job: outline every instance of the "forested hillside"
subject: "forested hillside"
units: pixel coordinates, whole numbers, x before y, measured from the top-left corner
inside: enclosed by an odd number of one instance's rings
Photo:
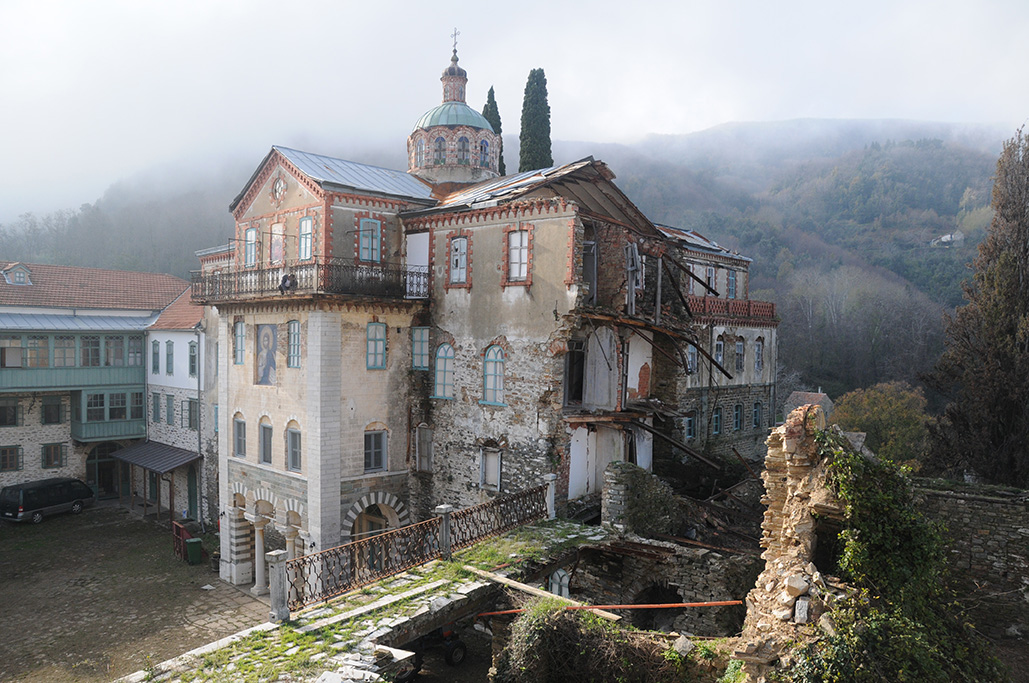
[[[961,281],[989,222],[991,178],[1002,139],[1011,133],[990,128],[900,121],[792,121],[775,123],[729,124],[690,135],[653,137],[633,146],[555,141],[555,162],[562,163],[590,155],[608,162],[617,175],[616,183],[655,221],[694,229],[752,259],[751,297],[776,301],[781,318],[780,365],[799,373],[803,386],[822,387],[832,396],[876,382],[903,379],[915,383],[941,353],[943,313],[961,303]],[[194,251],[226,242],[233,229],[228,207],[260,159],[226,160],[218,167],[152,173],[113,185],[100,200],[73,210],[22,218],[0,228],[0,259],[173,273],[184,278],[198,266]],[[378,165],[403,167],[403,151],[316,150]],[[505,147],[518,149],[514,137]]]

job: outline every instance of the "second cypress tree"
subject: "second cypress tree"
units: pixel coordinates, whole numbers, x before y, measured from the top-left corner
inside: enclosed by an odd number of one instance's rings
[[[546,77],[543,68],[538,68],[530,71],[525,89],[521,119],[519,172],[549,167],[553,165],[551,146],[550,110],[547,97]]]

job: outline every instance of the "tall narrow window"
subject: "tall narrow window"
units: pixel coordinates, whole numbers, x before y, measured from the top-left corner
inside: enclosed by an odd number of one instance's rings
[[[131,411],[130,418],[134,420],[140,420],[144,419],[145,405],[145,394],[142,392],[133,392],[131,395]]]
[[[109,400],[109,420],[124,420],[127,416],[127,397],[125,393],[110,393]]]
[[[42,335],[30,335],[27,340],[28,344],[27,353],[27,367],[34,368],[44,368],[49,367],[49,337]]]
[[[85,335],[80,338],[81,346],[81,366],[86,367],[100,367],[100,337],[93,335]]]
[[[692,374],[696,373],[698,369],[698,355],[697,348],[690,344],[687,348],[687,373]]]
[[[719,365],[723,365],[724,355],[724,342],[720,337],[715,343],[715,351],[714,356],[715,360]]]
[[[416,466],[419,471],[426,472],[433,472],[432,456],[433,433],[431,428],[424,424],[420,424],[416,430]]]
[[[186,408],[187,412],[186,426],[191,430],[196,431],[199,429],[199,400],[191,397],[187,402]]]
[[[49,396],[44,398],[41,408],[41,424],[59,424],[63,422],[63,406],[60,396]]]
[[[376,471],[385,469],[386,436],[386,431],[366,431],[364,437],[364,468],[366,472],[372,471]]]
[[[4,446],[0,448],[0,471],[17,471],[22,469],[22,448],[19,446]]]
[[[688,284],[688,292],[691,296],[695,294],[696,281],[693,275],[694,269],[693,264],[687,266],[688,276],[687,274]]]
[[[21,407],[17,398],[0,398],[0,427],[7,427],[20,426],[22,419],[22,414]]]
[[[754,403],[752,409],[752,427],[759,430],[762,426],[762,405],[759,401]]]
[[[265,464],[272,464],[272,445],[273,429],[270,423],[261,423],[259,426],[259,462]]]
[[[151,374],[159,374],[160,370],[160,342],[157,340],[153,340],[151,344],[152,351],[151,366]]]
[[[501,346],[493,345],[488,348],[484,357],[484,403],[502,405],[504,401],[504,375],[505,353]]]
[[[423,167],[425,164],[425,143],[424,139],[419,139],[416,144],[416,158],[415,163],[416,167]]]
[[[458,140],[458,145],[457,149],[458,157],[458,163],[462,165],[470,165],[470,143],[467,137],[462,136]]]
[[[166,424],[173,425],[175,421],[174,418],[174,396],[170,394],[166,395],[165,412]]]
[[[586,358],[585,347],[585,339],[569,339],[568,344],[568,349],[565,356],[565,405],[572,406],[577,406],[582,404],[584,396]]]
[[[244,248],[244,265],[252,267],[257,263],[257,228],[250,228],[245,231]]]
[[[198,371],[198,347],[197,342],[193,341],[189,343],[188,371],[190,377],[197,377]]]
[[[239,365],[244,364],[245,354],[245,329],[243,321],[237,321],[234,325],[234,364]]]
[[[435,367],[434,398],[443,398],[450,399],[454,398],[454,348],[448,344],[441,344],[437,349],[435,361]]]
[[[755,357],[754,367],[756,373],[761,373],[763,369],[763,339],[759,339],[755,341],[755,351],[754,349]]]
[[[468,241],[466,237],[455,237],[451,239],[450,252],[450,282],[453,284],[463,284],[467,283],[467,259]]]
[[[87,401],[86,419],[88,422],[103,421],[106,419],[105,401],[105,394],[99,393],[97,394],[87,394]]]
[[[685,437],[688,439],[692,439],[696,438],[696,416],[694,412],[688,412],[684,419],[684,427]]]
[[[422,370],[429,370],[429,365],[430,354],[429,347],[429,327],[411,327],[412,341],[412,368]]]
[[[143,366],[144,362],[143,353],[143,337],[139,335],[133,335],[128,337],[128,351],[127,364],[131,367],[138,367]]]
[[[54,346],[54,367],[75,367],[75,337],[68,335],[60,335],[55,337]]]
[[[738,338],[735,345],[735,370],[738,372],[743,372],[745,365],[745,342],[742,338]]]
[[[735,404],[733,408],[733,427],[734,431],[738,431],[742,429],[743,421],[743,404]]]
[[[706,272],[706,281],[708,288],[715,289],[716,280],[715,271],[715,267],[707,267]],[[707,294],[708,292],[704,293]]]
[[[508,233],[508,281],[523,282],[527,280],[528,274],[529,248],[529,234],[527,230],[516,230]]]
[[[386,369],[386,325],[383,323],[369,323],[367,327],[366,363],[367,369]]]
[[[737,295],[737,276],[735,270],[728,270],[727,297],[730,299],[735,299]]]
[[[152,422],[157,423],[161,423],[161,394],[155,391],[152,395]]]
[[[361,219],[360,224],[360,231],[359,258],[361,261],[374,262],[379,262],[381,259],[380,238],[381,228],[381,221],[370,219]]]
[[[300,218],[299,229],[298,259],[303,260],[311,259],[312,253],[313,225],[313,218],[309,217]]]
[[[166,375],[174,375],[174,343],[171,339],[166,342]]]
[[[301,432],[296,429],[287,429],[287,465],[289,470],[294,471],[301,471],[302,467],[301,438]]]
[[[480,141],[479,160],[479,166],[485,168],[489,166],[489,142],[485,140]]]
[[[481,451],[480,485],[486,489],[499,491],[501,479],[501,451],[496,448],[483,448]]]
[[[238,417],[233,420],[234,452],[235,457],[246,458],[246,422],[242,419]]]
[[[446,140],[442,137],[437,137],[434,142],[434,163],[438,165],[444,164],[446,159]]]
[[[121,336],[105,336],[104,340],[105,352],[105,366],[112,367],[123,367],[125,364],[125,339]]]
[[[287,331],[288,329],[288,342],[287,367],[299,368],[301,363],[300,326],[300,322],[296,320],[288,321]]]
[[[718,407],[713,410],[712,430],[713,434],[720,434],[722,430],[722,407]]]

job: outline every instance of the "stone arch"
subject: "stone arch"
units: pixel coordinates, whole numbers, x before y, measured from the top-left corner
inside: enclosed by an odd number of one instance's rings
[[[410,515],[404,503],[394,494],[379,491],[367,493],[351,506],[344,519],[343,530],[347,537],[353,536],[354,524],[360,514],[371,505],[377,505],[388,514],[392,512],[390,516],[390,523],[397,527],[410,525]]]
[[[639,581],[632,588],[632,592],[627,592],[631,604],[671,604],[683,602],[679,588],[663,580],[656,580],[643,585]],[[685,612],[684,608],[663,608],[655,609],[632,610],[630,616],[632,625],[643,630],[660,631],[670,632],[675,629],[676,620]]]

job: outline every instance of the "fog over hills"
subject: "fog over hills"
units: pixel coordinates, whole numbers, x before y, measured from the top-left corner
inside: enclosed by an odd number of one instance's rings
[[[995,126],[888,120],[802,120],[726,124],[693,134],[653,136],[631,145],[567,141],[553,143],[555,164],[592,156],[607,162],[616,175],[616,184],[654,221],[693,229],[752,258],[750,295],[778,302],[783,319],[781,355],[786,365],[800,369],[808,383],[838,391],[884,379],[915,379],[935,358],[942,334],[941,313],[961,302],[960,283],[989,222],[990,181],[1003,140],[1015,133]],[[228,242],[234,226],[228,207],[275,141],[251,157],[156,168],[110,186],[97,201],[74,210],[26,216],[0,227],[0,254],[8,260],[165,272],[185,277],[199,266],[194,251]],[[924,318],[923,337],[902,342],[921,351],[918,359],[898,352],[898,361],[887,367],[890,345],[877,338],[859,349],[867,326],[883,325],[868,318],[873,311],[892,310],[899,326],[913,315]],[[376,150],[344,142],[310,151],[390,168],[406,167],[404,144]],[[805,348],[799,341],[814,334],[831,335],[841,342],[824,348]],[[517,168],[517,136],[504,140],[508,169]],[[931,246],[939,237],[954,234],[963,239],[941,248]],[[836,304],[849,307],[845,318],[821,313]],[[805,330],[794,329],[800,311],[806,312]],[[839,292],[852,293],[845,301],[832,303]]]

